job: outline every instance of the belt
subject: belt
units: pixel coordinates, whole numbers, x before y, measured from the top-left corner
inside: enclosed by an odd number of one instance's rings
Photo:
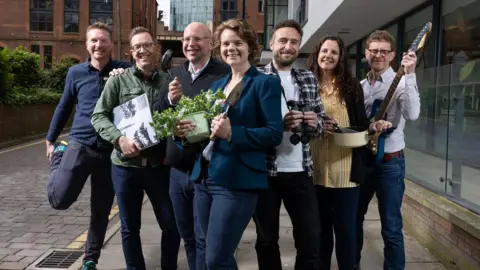
[[[403,156],[404,154],[403,150],[401,150],[396,152],[390,153],[385,153],[383,158],[383,162],[389,162],[395,157],[399,156]]]

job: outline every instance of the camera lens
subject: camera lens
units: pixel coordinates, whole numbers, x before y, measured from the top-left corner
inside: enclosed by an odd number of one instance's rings
[[[300,141],[300,136],[297,134],[292,134],[289,139],[290,141],[293,145],[297,145]]]
[[[309,143],[310,139],[307,135],[308,134],[303,134],[301,137],[300,142],[301,140],[302,144],[306,144]]]

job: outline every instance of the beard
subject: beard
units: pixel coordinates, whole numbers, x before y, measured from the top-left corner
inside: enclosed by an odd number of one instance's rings
[[[285,59],[281,57],[280,53],[278,53],[274,55],[274,59],[276,64],[283,67],[287,67],[292,65],[295,61],[297,57],[295,57],[295,56],[290,59]]]

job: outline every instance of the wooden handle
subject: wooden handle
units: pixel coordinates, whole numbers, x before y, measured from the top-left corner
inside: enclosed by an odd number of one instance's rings
[[[210,135],[210,140],[213,141],[216,139],[216,136],[213,134]],[[221,116],[224,120],[227,116],[227,115],[225,111],[224,113],[221,114]]]

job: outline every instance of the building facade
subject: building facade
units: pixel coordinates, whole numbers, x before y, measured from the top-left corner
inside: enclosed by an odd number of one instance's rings
[[[301,57],[295,65],[306,68],[306,60],[316,44],[327,34],[341,36],[348,46],[349,66],[358,79],[364,79],[369,69],[365,59],[366,39],[371,32],[378,29],[388,30],[396,39],[396,57],[394,61],[394,68],[399,66],[402,54],[407,50],[414,39],[427,22],[432,22],[433,28],[423,52],[419,52],[416,71],[421,103],[421,112],[418,121],[407,121],[405,130],[406,180],[407,185],[403,207],[405,227],[447,265],[454,269],[480,269],[480,190],[480,117],[480,0],[361,0],[266,0],[266,43],[271,36],[270,27],[287,17],[302,22],[304,34],[300,49]],[[262,53],[262,64],[271,60],[271,52],[265,49]]]
[[[213,14],[213,0],[176,0],[170,2],[170,29],[173,31],[183,31],[186,26],[192,22],[201,22],[207,24],[212,30]]]
[[[115,47],[112,56],[117,59],[130,59],[128,37],[131,29],[136,26],[143,26],[148,28],[155,37],[157,22],[157,4],[155,0],[122,0],[118,1],[108,0],[91,0],[87,1],[71,0],[6,0],[0,2],[0,9],[4,10],[0,26],[0,47],[6,47],[12,49],[22,45],[33,52],[40,54],[42,67],[50,67],[53,61],[68,57],[83,61],[87,58],[88,54],[85,48],[85,33],[87,26],[97,21],[106,23],[112,28]]]
[[[213,27],[215,28],[224,21],[234,18],[243,19],[249,23],[254,29],[258,36],[258,40],[263,50],[264,44],[265,18],[265,0],[214,0],[214,14]]]

